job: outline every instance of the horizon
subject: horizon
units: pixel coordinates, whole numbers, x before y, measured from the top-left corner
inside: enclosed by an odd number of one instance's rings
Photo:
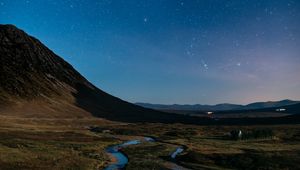
[[[137,1],[118,2],[108,1],[48,1],[27,0],[15,2],[6,0],[0,0],[0,23],[12,24],[38,39],[57,54],[68,62],[90,81],[101,89],[115,96],[133,103],[186,104],[207,104],[211,105],[223,103],[247,104],[259,101],[275,101],[287,99],[300,100],[300,69],[299,44],[300,23],[300,2],[291,0],[257,1],[171,1],[155,2],[145,1],[141,2]]]
[[[184,104],[172,103],[168,104],[154,103],[137,102],[133,103],[136,104],[144,104],[159,105],[206,105],[211,106],[218,105],[227,104],[240,105],[244,106],[255,103],[269,102],[273,102],[288,101],[293,101],[297,102],[299,101],[300,103],[300,100],[288,99],[282,99],[280,100],[273,100],[261,101],[257,101],[243,104],[237,103],[215,103],[211,104],[199,103],[194,103],[190,104],[188,103]]]

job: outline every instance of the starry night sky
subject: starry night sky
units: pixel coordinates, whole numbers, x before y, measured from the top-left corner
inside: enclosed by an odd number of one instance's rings
[[[31,0],[0,0],[0,23],[13,24],[39,39],[52,50],[70,63],[88,79],[101,89],[130,102],[144,102],[168,104],[175,103],[184,104],[246,103],[258,101],[288,99],[300,99],[300,1],[296,0],[123,0]]]

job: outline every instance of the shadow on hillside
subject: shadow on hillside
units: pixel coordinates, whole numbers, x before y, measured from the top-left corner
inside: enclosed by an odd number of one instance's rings
[[[93,86],[89,87],[86,85],[77,83],[76,88],[78,92],[72,94],[76,99],[76,105],[90,113],[94,116],[103,118],[114,121],[127,122],[138,122],[161,123],[182,123],[187,124],[210,125],[247,125],[270,124],[296,124],[300,123],[300,116],[296,115],[281,117],[259,118],[231,118],[215,119],[192,116],[169,113],[162,112],[144,108],[127,102],[106,93]]]
[[[205,124],[210,120],[207,118],[200,118],[169,113],[161,112],[150,109],[148,109],[132,104],[110,95],[94,87],[94,89],[88,87],[88,86],[81,84],[77,84],[76,87],[78,93],[74,93],[73,95],[76,99],[76,105],[81,108],[89,112],[96,117],[100,117],[115,121],[128,122],[141,122],[174,123]]]

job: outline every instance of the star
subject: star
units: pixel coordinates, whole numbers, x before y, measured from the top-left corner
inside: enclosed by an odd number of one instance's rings
[[[208,64],[205,63],[203,59],[202,61],[201,61],[204,68],[204,69],[208,70]]]
[[[148,22],[148,18],[144,18],[144,21],[145,23]]]

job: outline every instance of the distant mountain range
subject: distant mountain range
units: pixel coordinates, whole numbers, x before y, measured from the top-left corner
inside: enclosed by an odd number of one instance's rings
[[[203,105],[199,104],[191,105],[186,105],[188,104],[182,105],[177,104],[169,105],[158,104],[142,103],[137,103],[135,104],[144,107],[159,110],[177,110],[196,111],[219,111],[238,110],[248,110],[261,109],[279,107],[300,103],[300,101],[286,100],[280,100],[282,101],[278,101],[258,102],[252,103],[245,105],[231,104],[223,103],[225,104],[209,105]]]

